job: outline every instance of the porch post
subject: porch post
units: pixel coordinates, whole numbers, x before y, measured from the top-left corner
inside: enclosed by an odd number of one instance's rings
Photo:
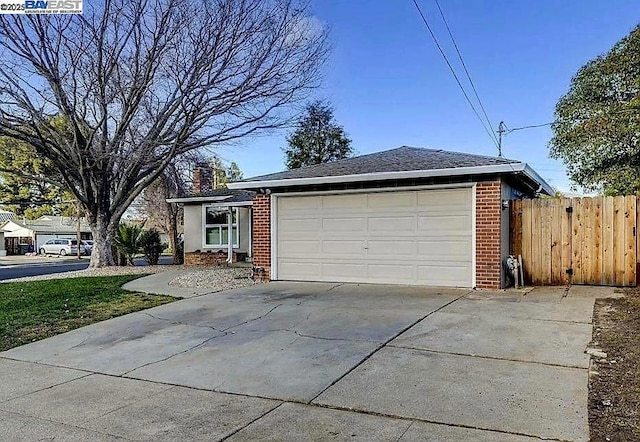
[[[228,232],[228,254],[227,263],[233,263],[233,208],[228,206],[227,210]]]

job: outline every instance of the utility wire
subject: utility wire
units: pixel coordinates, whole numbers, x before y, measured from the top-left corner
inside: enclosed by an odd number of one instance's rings
[[[497,142],[495,131],[492,125],[491,121],[483,104],[480,98],[477,90],[465,62],[464,61],[458,46],[443,12],[438,0],[435,0],[435,3],[439,11],[448,33],[451,40],[470,84],[484,116],[491,130],[491,133],[494,139]]]
[[[535,125],[531,125],[525,126],[509,129],[507,130],[506,134],[508,134],[512,132],[521,130],[533,128],[537,128],[551,125],[555,123],[556,122],[548,122],[550,123],[546,123]]]
[[[495,136],[485,123],[473,104],[458,77],[449,60],[438,41],[419,5],[417,0],[412,0],[425,26],[450,70],[463,94],[472,110],[495,145],[498,146]]]

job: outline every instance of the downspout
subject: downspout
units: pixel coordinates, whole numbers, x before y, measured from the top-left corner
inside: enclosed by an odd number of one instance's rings
[[[228,257],[226,262],[230,265],[233,261],[233,210],[232,206],[227,208],[228,234]]]
[[[249,235],[248,242],[249,242],[248,249],[248,255],[251,259],[252,257],[252,239],[253,219],[253,209],[251,206],[249,209],[249,232],[248,237]]]

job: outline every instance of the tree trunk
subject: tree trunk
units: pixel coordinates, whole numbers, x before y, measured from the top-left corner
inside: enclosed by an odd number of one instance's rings
[[[113,221],[102,215],[89,216],[89,222],[94,242],[89,268],[95,268],[113,266],[114,262],[111,243],[115,230],[113,226]]]

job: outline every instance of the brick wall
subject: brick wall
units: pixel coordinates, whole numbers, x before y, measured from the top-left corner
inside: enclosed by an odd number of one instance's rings
[[[271,253],[271,244],[270,231],[271,227],[270,214],[271,207],[269,195],[258,194],[254,197],[253,204],[253,228],[252,235],[253,257],[253,262],[256,269],[256,277],[263,280],[269,280],[270,275]]]
[[[476,187],[476,284],[478,288],[501,289],[501,237],[501,185],[500,181],[479,183]]]
[[[225,263],[228,257],[228,251],[207,251],[205,252],[186,252],[184,257],[185,261],[185,265],[206,265],[210,266],[215,265],[221,265]],[[237,262],[238,256],[236,252],[233,252],[233,262]]]

